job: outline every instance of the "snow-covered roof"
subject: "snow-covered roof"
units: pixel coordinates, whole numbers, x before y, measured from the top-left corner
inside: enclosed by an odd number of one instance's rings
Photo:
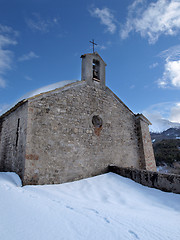
[[[76,82],[80,80],[64,80],[66,81],[62,81],[55,83],[45,86],[42,87],[32,91],[28,93],[21,97],[21,99],[27,99],[43,93],[52,91],[53,90],[63,88],[65,86]]]
[[[1,114],[0,119],[8,115],[12,112],[14,111],[20,106],[29,100],[33,98],[35,98],[43,94],[50,93],[57,91],[62,90],[73,87],[77,82],[78,86],[80,83],[84,83],[86,81],[72,80],[64,80],[66,81],[61,81],[56,83],[45,86],[32,91],[24,95],[19,99],[17,103],[12,105],[12,106],[2,112],[1,111],[2,115]],[[106,86],[107,91],[119,102],[133,115],[135,114],[129,109],[125,103],[121,101],[117,95],[110,89],[107,87]],[[142,114],[137,114],[136,117],[139,117],[148,124],[151,125],[151,122]]]
[[[80,82],[79,80],[64,80],[66,81],[61,81],[56,83],[45,86],[32,91],[22,96],[17,102],[10,106],[8,107],[10,108],[5,109],[1,112],[2,116],[1,114],[0,118],[4,118],[2,117],[6,116],[17,109],[20,106],[29,100],[30,98],[35,97],[42,94],[54,91],[60,89],[64,88],[64,87],[72,85],[73,83]]]

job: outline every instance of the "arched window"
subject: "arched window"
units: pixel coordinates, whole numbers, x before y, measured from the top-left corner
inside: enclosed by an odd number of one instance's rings
[[[93,60],[93,79],[96,80],[100,80],[100,62],[98,60],[94,59]]]

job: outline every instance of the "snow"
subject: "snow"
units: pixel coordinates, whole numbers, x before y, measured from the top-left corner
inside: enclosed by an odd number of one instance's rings
[[[161,132],[165,131],[170,128],[180,128],[180,123],[175,123],[170,121],[166,119],[154,119],[150,118],[148,119],[150,120],[152,124],[149,128],[151,133],[152,132],[157,133],[161,133]]]
[[[24,99],[26,99],[32,97],[41,93],[43,93],[54,90],[54,89],[61,88],[69,84],[79,81],[80,80],[65,80],[63,81],[62,81],[48,85],[42,87],[27,93],[18,99],[14,104],[8,105],[1,109],[0,110],[0,115],[4,114],[6,112],[14,106],[19,102],[23,100]]]
[[[70,84],[78,81],[80,80],[66,80],[62,81],[52,84],[45,86],[42,87],[32,91],[28,93],[22,97],[21,98],[20,100],[26,99],[32,97],[41,93],[42,93],[54,90],[54,89],[61,88],[67,85],[68,84]]]
[[[167,130],[167,129],[172,128],[180,128],[180,122],[172,122],[166,118],[163,118],[161,114],[159,112],[143,111],[143,113],[148,119],[148,120],[153,124],[149,126],[150,132],[159,133],[160,133]]]
[[[5,240],[37,240],[41,239],[46,240],[59,240],[63,239],[68,240],[101,240],[118,239],[127,240],[141,239],[152,240],[169,240],[179,240],[180,232],[179,224],[180,222],[180,195],[171,193],[167,193],[140,185],[131,180],[112,173],[103,174],[99,176],[70,183],[55,185],[33,186],[27,186],[21,187],[21,182],[18,176],[13,173],[0,173],[0,239]]]
[[[164,164],[160,166],[156,166],[158,167],[156,168],[158,172],[163,173],[171,173],[172,172],[172,168],[165,163],[161,163]]]

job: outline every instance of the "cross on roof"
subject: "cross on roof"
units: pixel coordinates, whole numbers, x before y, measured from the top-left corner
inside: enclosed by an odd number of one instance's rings
[[[94,42],[94,38],[92,41],[88,41],[93,44],[93,54],[94,52],[94,45],[98,45]]]

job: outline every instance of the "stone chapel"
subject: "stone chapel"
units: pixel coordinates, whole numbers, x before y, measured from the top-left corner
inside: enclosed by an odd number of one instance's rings
[[[152,171],[156,171],[156,167],[152,145],[148,126],[150,123],[146,117],[141,114],[135,114],[106,86],[105,77],[105,72],[106,64],[97,52],[82,55],[82,66],[81,81],[68,84],[60,88],[31,97],[20,102],[0,117],[0,171],[12,171],[17,173],[21,178],[24,185],[29,184],[45,184],[62,183],[72,181],[97,175],[107,172],[108,166],[113,165],[121,167],[131,167],[137,169],[144,169]]]

